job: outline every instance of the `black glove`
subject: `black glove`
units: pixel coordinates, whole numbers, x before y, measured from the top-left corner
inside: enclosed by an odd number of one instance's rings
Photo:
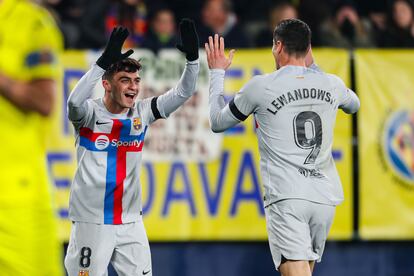
[[[134,52],[132,49],[128,50],[126,53],[122,54],[121,50],[124,42],[128,36],[129,32],[126,28],[122,27],[115,27],[112,32],[106,46],[104,51],[97,61],[97,65],[101,67],[102,69],[107,70],[111,64],[115,63],[128,57]]]
[[[182,21],[179,24],[179,31],[180,39],[178,39],[182,42],[176,45],[176,47],[182,52],[186,54],[186,59],[189,61],[193,61],[199,58],[199,41],[194,22],[190,19],[184,19],[180,20]]]

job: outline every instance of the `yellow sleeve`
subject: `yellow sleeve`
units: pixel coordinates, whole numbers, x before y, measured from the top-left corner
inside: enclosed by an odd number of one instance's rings
[[[28,79],[46,79],[59,77],[61,73],[61,69],[59,60],[63,45],[63,40],[61,34],[52,17],[46,10],[40,10],[39,8],[37,15],[33,19],[30,32],[32,36],[28,35],[27,37],[32,38],[27,49],[24,54],[24,70],[28,70],[24,74],[28,76]]]

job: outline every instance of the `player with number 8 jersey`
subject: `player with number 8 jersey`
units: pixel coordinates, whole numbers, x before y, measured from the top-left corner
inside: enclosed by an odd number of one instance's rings
[[[141,65],[137,60],[129,57],[133,51],[121,52],[122,46],[129,33],[124,27],[115,28],[102,55],[87,73],[80,80],[68,99],[68,116],[75,129],[76,138],[78,166],[71,189],[69,216],[73,223],[65,264],[69,276],[89,275],[98,276],[107,275],[107,267],[110,262],[119,275],[152,275],[149,244],[142,220],[141,189],[139,180],[144,140],[149,125],[158,119],[166,118],[194,94],[199,69],[198,52],[198,37],[192,20],[183,19],[179,25],[181,41],[177,48],[186,54],[187,63],[181,78],[176,86],[160,96],[136,101],[139,91],[140,78],[139,73]],[[102,98],[91,99],[93,89],[101,78],[105,93]]]

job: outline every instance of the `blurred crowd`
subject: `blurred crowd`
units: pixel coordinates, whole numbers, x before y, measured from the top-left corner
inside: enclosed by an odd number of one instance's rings
[[[176,43],[176,24],[182,17],[189,17],[196,21],[200,38],[201,48],[209,35],[218,33],[226,38],[226,47],[232,48],[271,47],[273,29],[281,20],[289,18],[300,18],[309,24],[313,32],[312,42],[314,46],[339,47],[345,48],[364,47],[414,47],[414,6],[412,0],[255,0],[101,0],[97,1],[83,0],[43,0],[43,3],[55,17],[64,35],[66,49],[81,49],[89,48],[96,49],[104,47],[107,37],[114,26],[120,24],[127,27],[131,34],[125,47],[147,48],[156,52],[160,49],[174,47]]]

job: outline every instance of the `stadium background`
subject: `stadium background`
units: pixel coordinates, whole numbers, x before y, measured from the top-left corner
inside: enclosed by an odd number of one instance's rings
[[[204,53],[201,53],[202,66],[195,97],[171,118],[152,127],[147,138],[144,153],[145,162],[142,171],[144,219],[151,245],[154,275],[275,275],[267,242],[260,191],[261,187],[258,165],[259,157],[252,118],[223,134],[214,134],[208,129],[207,116],[208,75]],[[329,237],[322,264],[316,266],[314,275],[414,276],[414,270],[414,134],[414,50],[397,48],[403,46],[411,48],[414,44],[390,45],[380,40],[366,44],[357,42],[330,44],[319,37],[320,41],[314,41],[316,62],[327,72],[338,74],[361,98],[361,109],[356,116],[345,116],[342,112],[338,114],[333,152],[345,192],[345,202],[338,207],[334,224]],[[99,55],[102,47],[111,24],[104,25],[107,29],[101,32],[95,29],[87,36],[73,34],[72,21],[87,27],[96,17],[83,15],[78,20],[59,15],[59,8],[65,11],[65,5],[53,6],[57,3],[84,3],[98,14],[104,1],[45,1],[56,17],[65,36],[66,50],[62,56],[64,72],[54,113],[47,154],[59,220],[59,234],[65,249],[69,237],[70,225],[67,214],[70,184],[76,167],[73,132],[66,116],[66,100],[72,88]],[[185,60],[176,50],[162,50],[155,54],[150,50],[136,49],[134,56],[143,60],[142,97],[162,93],[177,82]],[[236,51],[234,62],[226,77],[225,90],[228,101],[252,75],[273,71],[274,66],[269,47],[259,49],[255,43]],[[302,11],[307,9],[309,17],[316,17],[323,8],[319,4],[326,2],[335,7],[330,13],[333,17],[341,5],[356,7],[360,15],[370,18],[370,12],[384,12],[381,3],[394,1],[334,1],[291,1],[301,12],[301,16],[311,25],[317,24]],[[262,25],[267,6],[258,0],[254,9],[249,9],[248,1],[232,1],[239,20],[250,31]],[[176,14],[176,20],[184,16],[193,16],[192,9],[201,9],[201,0],[168,1]],[[100,45],[89,42],[96,33],[104,37]],[[163,2],[162,1],[136,1],[144,4]],[[102,93],[102,88],[96,87],[96,97]],[[384,50],[374,48],[391,46],[396,48]],[[141,26],[142,18],[137,18],[137,26]],[[371,49],[359,49],[364,46],[375,47]],[[117,274],[109,267],[111,276]],[[141,39],[139,32],[134,38]]]
[[[259,157],[252,118],[222,134],[213,134],[208,129],[207,113],[208,73],[204,52],[201,52],[201,70],[196,97],[168,120],[155,125],[146,142],[142,172],[144,219],[151,245],[155,275],[270,275],[274,274],[266,237],[265,223],[261,201],[261,187],[258,166]],[[336,74],[357,91],[361,101],[361,109],[354,118],[338,112],[333,153],[343,184],[346,201],[338,207],[322,264],[316,267],[315,275],[414,275],[412,261],[414,229],[413,208],[414,191],[413,126],[414,51],[376,50],[348,50],[321,48],[314,50],[316,60],[324,71]],[[58,107],[54,119],[55,125],[48,154],[50,169],[56,188],[57,205],[60,217],[60,236],[64,243],[68,241],[70,226],[67,215],[69,189],[75,166],[73,131],[67,121],[64,107],[70,90],[101,52],[97,51],[68,51],[63,54],[64,75]],[[137,49],[134,55],[142,59],[144,65],[142,87],[143,96],[162,93],[178,79],[185,59],[176,50],[163,50],[156,56],[150,51]],[[238,51],[231,69],[227,73],[225,92],[229,99],[253,75],[272,71],[274,64],[269,61],[269,49]],[[102,93],[102,88],[96,86],[96,97]]]

